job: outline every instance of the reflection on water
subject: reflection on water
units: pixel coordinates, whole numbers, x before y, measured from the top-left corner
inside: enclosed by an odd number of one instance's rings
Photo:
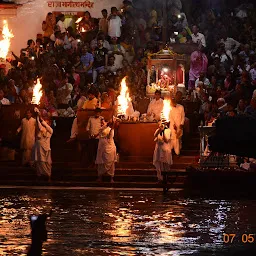
[[[229,250],[229,245],[223,244],[223,233],[234,233],[238,235],[256,233],[256,201],[236,200],[226,200],[186,199],[176,194],[169,194],[166,198],[160,192],[146,191],[141,192],[135,191],[62,191],[50,190],[46,191],[12,190],[0,190],[0,255],[26,255],[26,251],[30,242],[29,215],[49,212],[53,208],[53,214],[48,223],[49,239],[44,245],[44,255],[88,255],[103,256],[172,255],[216,255],[222,255]],[[233,246],[240,248],[242,243],[236,242]]]

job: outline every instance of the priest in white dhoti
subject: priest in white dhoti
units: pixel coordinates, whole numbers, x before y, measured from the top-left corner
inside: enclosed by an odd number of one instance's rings
[[[171,103],[171,105],[172,109],[171,109],[169,118],[170,120],[171,139],[170,143],[171,145],[171,149],[174,149],[175,152],[179,157],[181,149],[182,145],[182,140],[183,130],[185,119],[185,114],[184,107],[181,105],[176,103],[176,102],[175,98],[172,98]]]
[[[114,123],[106,123],[103,119],[102,121],[102,127],[100,130],[99,137],[99,141],[97,153],[96,162],[95,163],[99,166],[97,167],[98,173],[98,182],[102,182],[102,176],[106,174],[110,176],[111,178],[111,183],[115,182],[114,181],[115,167],[115,163],[117,160],[116,147],[114,141]]]
[[[68,143],[72,142],[76,140],[78,135],[78,126],[77,117],[75,117],[75,119],[73,121],[71,129],[71,133],[70,138],[67,142]]]
[[[164,104],[163,103],[163,99],[161,97],[161,92],[160,90],[156,90],[155,92],[155,96],[154,98],[149,104],[147,112],[147,116],[152,116],[155,120],[159,120],[161,119],[161,115],[163,108]]]
[[[76,138],[78,134],[78,127],[77,116],[73,121],[71,130],[71,134],[70,139],[76,139]]]
[[[51,155],[50,140],[53,133],[53,129],[50,126],[49,120],[44,120],[39,113],[36,119],[37,123],[37,132],[36,141],[33,150],[33,159],[37,173],[38,178],[47,178],[49,182],[51,178],[52,162]]]
[[[32,149],[34,145],[35,141],[35,134],[36,122],[35,118],[32,117],[32,113],[31,110],[27,110],[26,113],[26,117],[22,119],[20,127],[17,130],[17,134],[21,131],[22,131],[20,147],[22,150],[22,165],[31,165],[31,157]]]
[[[153,158],[153,163],[156,168],[157,174],[158,182],[162,182],[163,180],[162,172],[167,171],[169,171],[172,164],[173,164],[172,157],[172,151],[170,142],[171,138],[171,131],[166,124],[162,124],[160,121],[159,126],[154,135],[156,144],[155,147]]]

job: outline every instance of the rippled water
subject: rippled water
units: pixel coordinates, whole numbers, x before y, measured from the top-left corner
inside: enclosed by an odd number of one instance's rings
[[[49,239],[44,245],[44,255],[68,255],[121,256],[153,255],[172,256],[185,255],[225,255],[233,249],[244,249],[249,247],[237,239],[244,233],[249,234],[256,233],[256,201],[248,200],[222,200],[188,199],[174,193],[164,196],[161,192],[149,191],[100,191],[70,190],[32,190],[6,189],[0,191],[0,255],[26,255],[26,250],[30,242],[30,233],[28,216],[32,214],[45,213],[53,209],[53,214],[48,223]],[[223,243],[223,233],[235,233],[237,236],[232,246]],[[241,253],[237,255],[245,256],[250,254]],[[256,241],[252,246],[256,246]]]

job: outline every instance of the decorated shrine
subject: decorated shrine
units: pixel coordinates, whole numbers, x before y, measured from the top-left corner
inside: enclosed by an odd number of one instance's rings
[[[148,55],[147,72],[147,88],[146,90],[147,96],[152,97],[156,90],[160,90],[164,96],[173,96],[179,89],[183,94],[186,91],[185,86],[185,67],[186,62],[185,55],[178,54],[168,49],[166,50],[164,49],[157,53]]]

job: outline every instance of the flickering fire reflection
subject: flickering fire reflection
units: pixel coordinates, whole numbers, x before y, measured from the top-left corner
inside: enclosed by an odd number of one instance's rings
[[[26,249],[30,242],[29,215],[47,212],[52,209],[53,213],[47,225],[49,239],[44,245],[44,255],[85,255],[110,256],[127,255],[131,256],[142,255],[191,255],[195,253],[201,256],[212,254],[221,255],[227,255],[223,252],[230,250],[229,245],[223,243],[222,235],[226,232],[236,231],[237,234],[245,232],[252,233],[255,225],[256,204],[249,200],[218,200],[186,199],[176,194],[165,197],[160,193],[153,191],[140,192],[136,191],[94,191],[74,190],[20,190],[6,189],[0,191],[0,206],[1,214],[0,221],[1,225],[0,234],[0,255],[26,255]]]

